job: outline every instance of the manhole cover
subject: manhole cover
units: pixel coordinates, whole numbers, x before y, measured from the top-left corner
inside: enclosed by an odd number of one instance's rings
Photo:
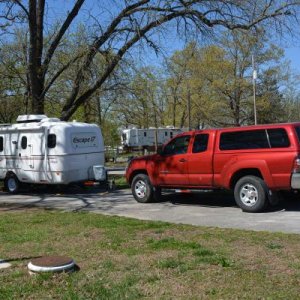
[[[2,259],[0,259],[0,269],[5,269],[11,267],[11,264]]]
[[[28,269],[33,272],[54,272],[69,271],[74,268],[75,264],[74,260],[72,258],[61,256],[42,256],[44,257],[37,258],[28,263]]]

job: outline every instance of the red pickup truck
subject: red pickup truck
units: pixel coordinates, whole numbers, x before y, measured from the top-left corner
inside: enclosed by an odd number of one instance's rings
[[[236,203],[245,212],[258,212],[263,210],[276,199],[277,191],[300,189],[300,123],[288,123],[286,124],[279,124],[252,126],[232,128],[189,131],[178,135],[168,142],[158,154],[134,158],[129,164],[126,171],[126,179],[131,186],[133,195],[138,202],[144,203],[159,200],[162,188],[173,189],[206,189],[222,189],[233,190]]]

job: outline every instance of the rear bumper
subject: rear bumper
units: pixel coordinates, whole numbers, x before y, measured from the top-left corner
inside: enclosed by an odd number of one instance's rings
[[[291,179],[291,187],[294,189],[300,189],[300,173],[293,173]]]
[[[93,174],[92,178],[97,181],[106,181],[107,179],[107,172],[104,166],[100,165],[94,165],[92,168],[92,174]]]

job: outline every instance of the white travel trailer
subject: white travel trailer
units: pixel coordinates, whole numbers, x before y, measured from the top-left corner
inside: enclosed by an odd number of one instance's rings
[[[71,183],[89,181],[87,180],[100,181],[106,181],[106,172],[104,168],[104,147],[103,140],[100,128],[96,125],[76,122],[63,122],[56,118],[49,118],[44,115],[22,115],[17,118],[17,124],[6,124],[0,125],[0,180],[4,180],[4,185],[7,190],[12,193],[16,193],[19,189],[21,183],[46,184],[61,184],[66,185]]]
[[[126,129],[122,130],[122,144],[123,148],[131,149],[138,148],[145,148],[143,149],[153,148],[157,145],[158,147],[161,146],[169,140],[183,131],[179,128],[167,127],[165,128],[160,128],[138,129],[134,128],[130,129]]]

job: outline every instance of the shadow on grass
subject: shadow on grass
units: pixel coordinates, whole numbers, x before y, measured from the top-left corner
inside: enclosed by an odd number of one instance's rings
[[[14,258],[4,259],[5,262],[18,262],[34,259],[43,257],[41,256],[33,256],[31,257],[22,257]]]

